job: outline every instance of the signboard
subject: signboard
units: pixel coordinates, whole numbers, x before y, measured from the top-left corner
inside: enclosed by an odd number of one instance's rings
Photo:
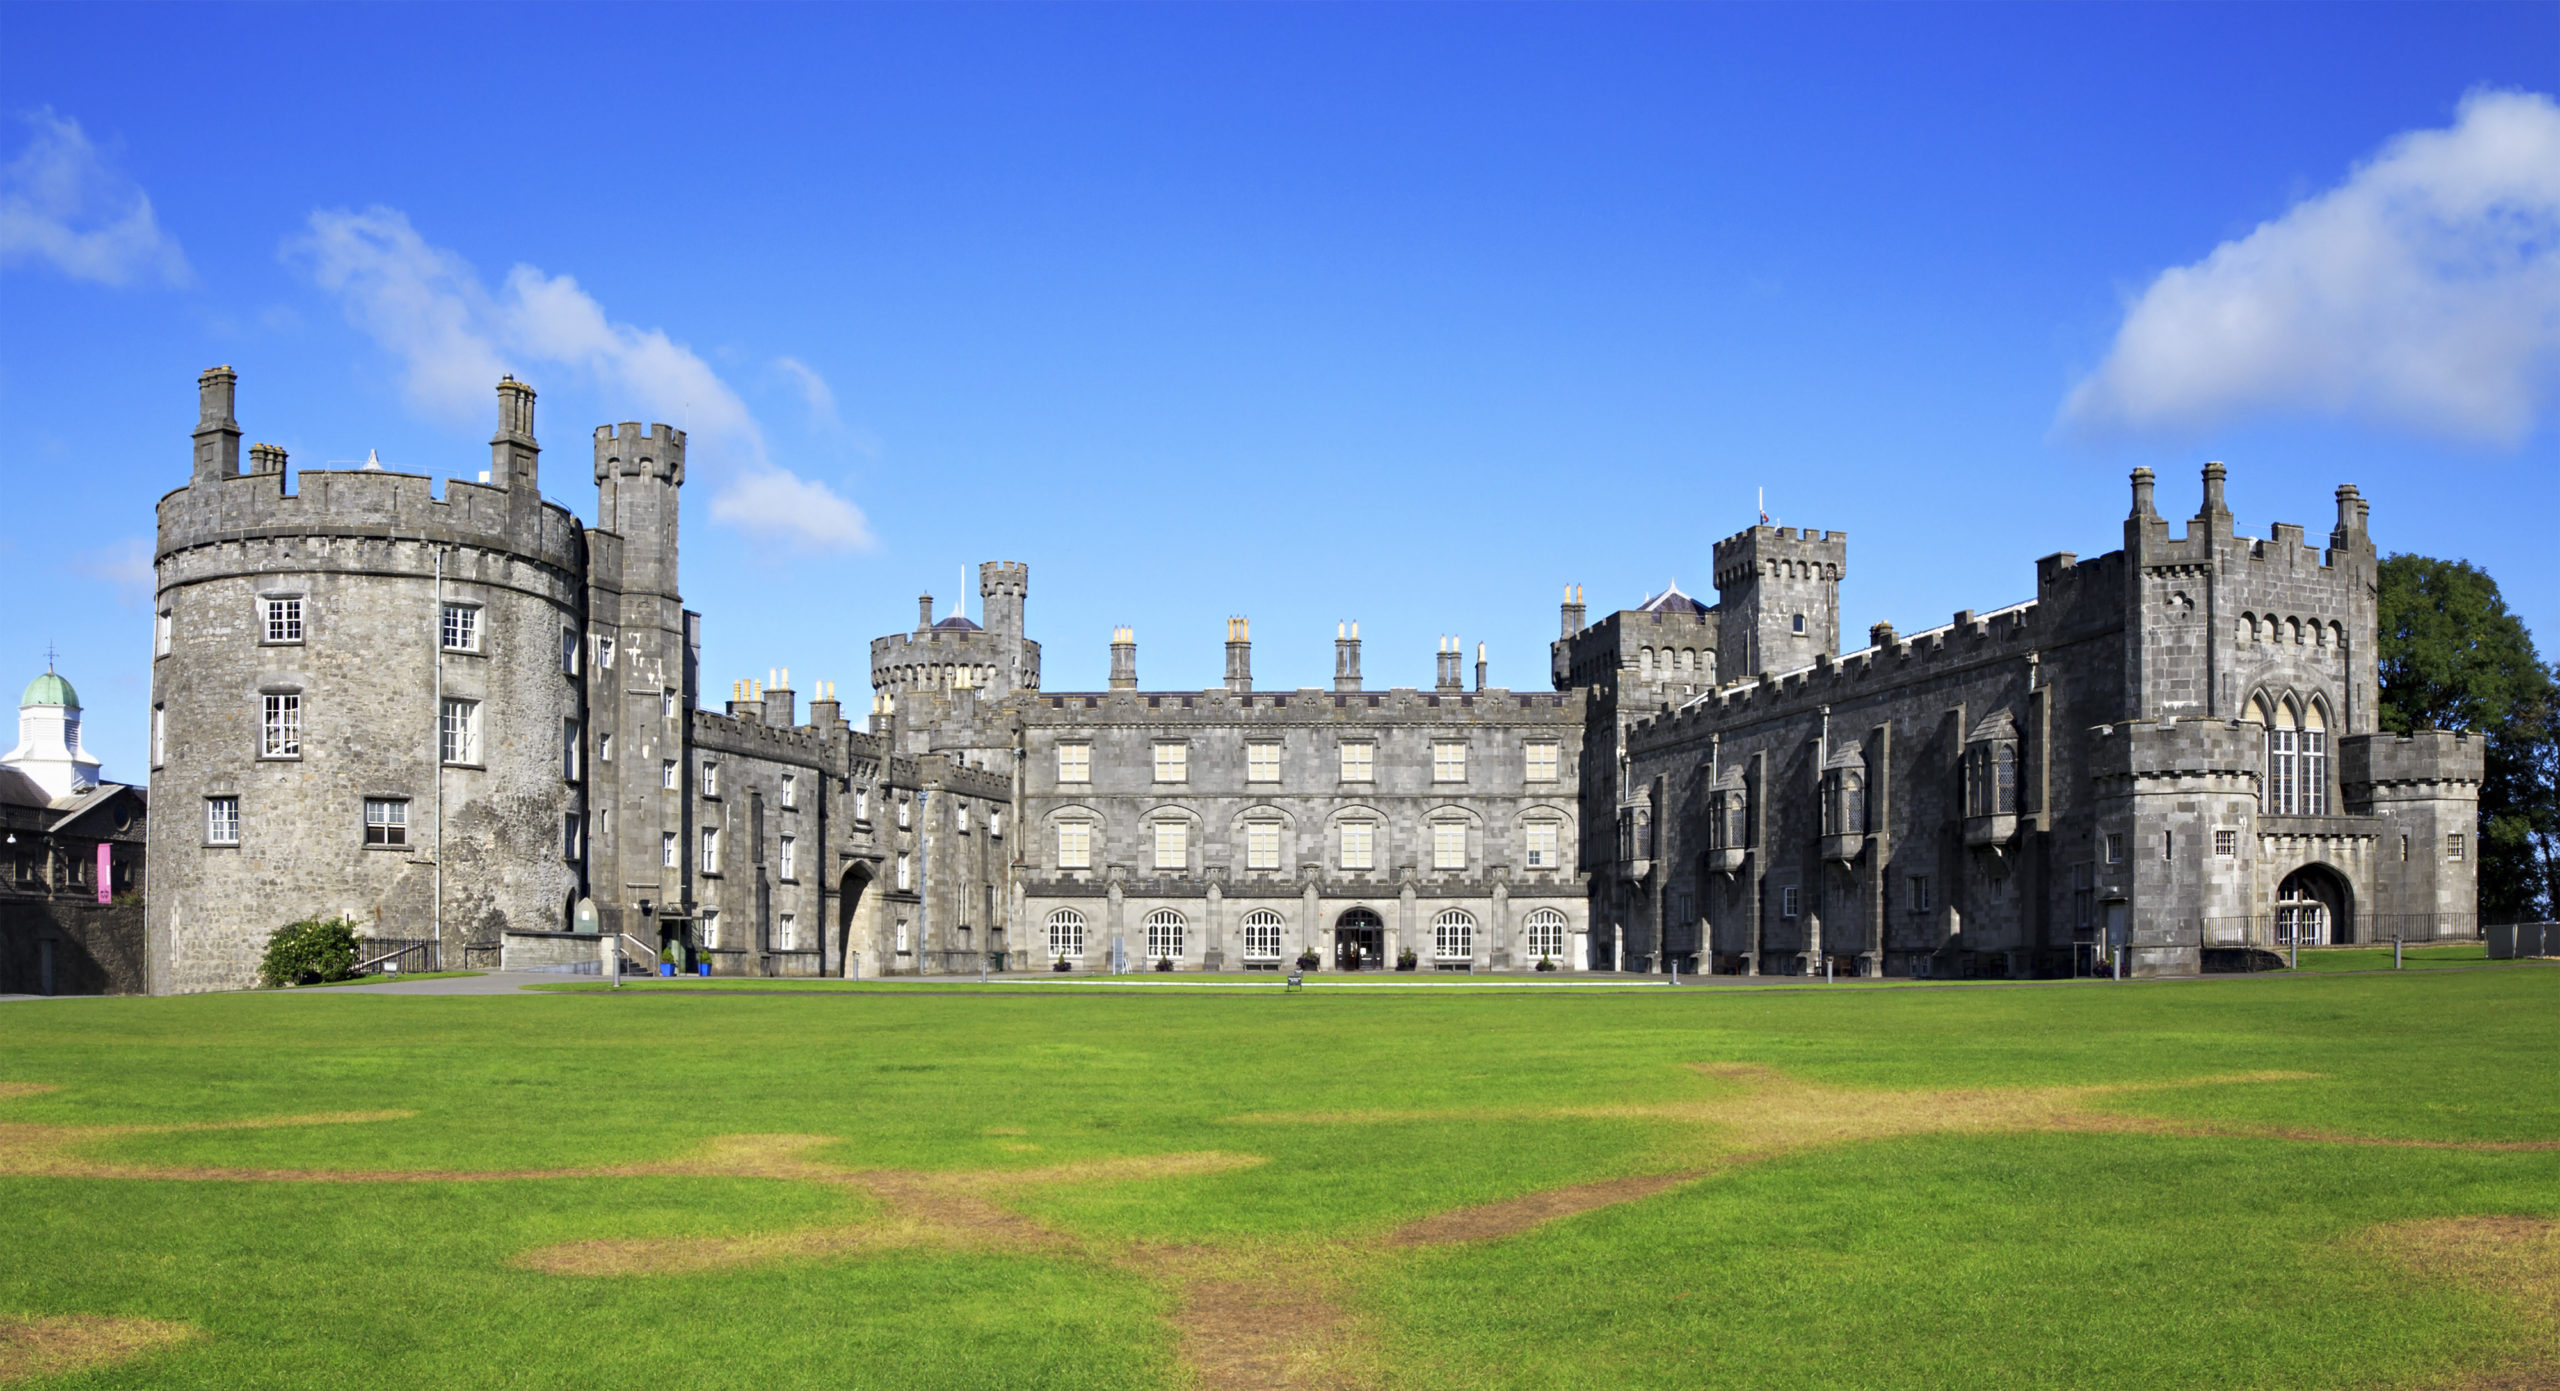
[[[112,843],[102,841],[97,845],[96,886],[96,902],[101,905],[111,904],[112,898]]]

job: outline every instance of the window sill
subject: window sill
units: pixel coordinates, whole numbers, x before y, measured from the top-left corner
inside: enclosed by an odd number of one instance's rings
[[[262,763],[298,763],[302,760],[303,755],[297,754],[260,754],[255,761]]]
[[[446,657],[463,657],[484,658],[489,655],[485,649],[445,648],[439,648],[439,655]]]
[[[207,841],[202,843],[201,848],[211,849],[238,850],[242,843],[237,841],[229,842],[215,842]]]
[[[440,766],[449,769],[476,771],[485,771],[485,764],[478,762],[447,761]]]
[[[390,851],[406,854],[413,848],[405,843],[367,843],[362,848],[367,851]]]
[[[284,640],[262,640],[255,645],[262,648],[299,647],[308,645],[307,639]]]

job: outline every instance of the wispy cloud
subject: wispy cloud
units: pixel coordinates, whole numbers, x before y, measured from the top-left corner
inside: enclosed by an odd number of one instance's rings
[[[129,608],[145,608],[154,596],[156,584],[152,547],[141,538],[125,538],[73,557],[73,568],[84,576],[111,586],[121,604]]]
[[[2250,414],[2288,412],[2365,420],[2475,443],[2514,447],[2529,437],[2560,384],[2560,106],[2542,94],[2483,90],[2465,97],[2452,127],[2402,133],[2340,183],[2193,264],[2165,271],[2131,304],[2106,360],[2070,392],[2061,409],[2062,428],[2090,435],[2186,433]]]
[[[77,121],[44,108],[23,118],[32,133],[26,148],[0,171],[0,264],[42,262],[73,278],[118,287],[150,283],[184,285],[191,270],[177,243],[160,228],[149,197],[136,182],[106,161]]]
[[[415,408],[455,422],[475,420],[489,409],[490,389],[504,371],[535,379],[543,366],[569,369],[654,417],[684,426],[691,460],[724,480],[712,501],[712,515],[752,533],[813,550],[862,550],[874,543],[860,510],[820,482],[801,478],[770,460],[763,430],[745,402],[703,359],[659,330],[615,321],[571,278],[518,264],[493,293],[465,258],[425,241],[402,211],[378,206],[359,211],[323,210],[312,213],[305,233],[287,243],[285,253],[339,300],[349,318],[401,364],[403,389]],[[771,506],[776,495],[799,498],[797,516]]]
[[[832,428],[840,425],[834,393],[822,375],[795,357],[785,356],[775,359],[774,365],[803,397],[814,423],[822,427]]]

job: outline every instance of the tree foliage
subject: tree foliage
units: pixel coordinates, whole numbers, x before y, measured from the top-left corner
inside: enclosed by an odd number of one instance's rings
[[[260,967],[261,980],[270,987],[342,980],[352,975],[359,956],[354,922],[343,918],[307,919],[279,928],[272,934]]]
[[[2479,805],[2480,911],[2487,922],[2550,918],[2560,901],[2560,689],[2554,668],[2542,661],[2523,622],[2508,610],[2493,578],[2469,563],[2402,554],[2382,560],[2379,579],[2379,724],[2388,731],[2440,728],[2476,733],[2484,739],[2485,770]]]

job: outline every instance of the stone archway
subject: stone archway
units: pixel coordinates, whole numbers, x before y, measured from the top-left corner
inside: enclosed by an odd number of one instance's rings
[[[1380,969],[1385,963],[1385,924],[1379,914],[1367,908],[1353,908],[1341,914],[1334,925],[1336,968],[1342,970]]]
[[[2303,866],[2284,877],[2277,889],[2274,919],[2274,940],[2277,946],[2347,945],[2357,940],[2352,891],[2345,878],[2326,865],[2315,863]]]
[[[838,894],[838,921],[836,925],[836,956],[840,976],[852,978],[858,970],[858,957],[867,950],[872,953],[875,973],[886,974],[885,963],[881,961],[875,948],[877,907],[876,896],[867,893],[875,877],[869,864],[857,862],[843,871]]]

